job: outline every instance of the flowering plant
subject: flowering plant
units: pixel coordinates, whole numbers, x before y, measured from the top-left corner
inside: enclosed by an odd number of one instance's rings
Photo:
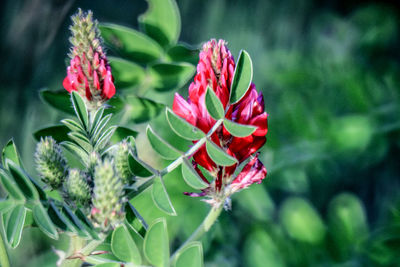
[[[35,154],[35,161],[40,180],[32,178],[25,170],[13,141],[7,144],[2,153],[3,164],[0,170],[0,181],[8,195],[0,203],[0,210],[4,224],[6,241],[14,249],[19,243],[26,218],[32,213],[33,219],[32,224],[53,239],[57,239],[60,233],[68,235],[71,241],[69,251],[57,251],[60,266],[80,266],[83,262],[100,266],[132,266],[141,265],[164,266],[202,266],[202,246],[197,240],[210,229],[224,207],[230,209],[230,195],[264,179],[266,175],[266,169],[258,158],[257,150],[265,143],[268,126],[262,94],[257,92],[252,81],[252,61],[246,50],[241,52],[236,64],[224,40],[211,40],[205,43],[202,48],[195,78],[189,87],[189,97],[188,102],[176,93],[172,109],[166,108],[166,118],[171,129],[179,136],[194,143],[185,152],[179,151],[161,137],[149,125],[146,130],[147,139],[152,147],[161,157],[173,161],[160,171],[143,161],[137,152],[135,137],[138,133],[126,127],[109,125],[112,116],[122,110],[134,121],[149,120],[152,116],[136,116],[132,110],[139,108],[129,96],[117,96],[119,83],[132,81],[131,76],[124,80],[126,72],[133,66],[140,72],[140,68],[130,62],[115,58],[109,61],[105,53],[102,37],[91,12],[85,13],[80,10],[72,17],[70,62],[63,84],[65,93],[42,92],[43,100],[68,113],[72,104],[74,118],[62,119],[61,124],[40,130],[34,136],[39,139]],[[185,182],[200,193],[184,193],[190,196],[202,196],[211,206],[210,212],[196,231],[171,256],[165,218],[160,218],[148,224],[130,201],[150,186],[155,206],[167,214],[177,215],[164,183],[165,175],[180,167]],[[166,28],[156,20],[151,9],[140,18],[144,29],[150,37],[109,24],[100,26],[105,42],[118,47],[129,47],[123,54],[147,63],[154,61],[154,54],[166,49],[170,61],[182,59],[190,61],[189,57],[177,57],[172,48],[188,49],[176,43],[179,33],[180,25],[177,19],[174,27]],[[160,92],[181,86],[191,77],[193,66],[186,62],[158,62],[148,66],[151,80],[146,86]],[[136,50],[152,48],[119,43],[126,35],[135,37],[138,42],[145,40],[153,44],[154,51],[138,54]],[[136,97],[136,103],[142,103],[146,113],[150,113],[152,100]],[[162,11],[176,14],[177,10],[174,2],[168,0]],[[118,71],[114,78],[114,65]]]

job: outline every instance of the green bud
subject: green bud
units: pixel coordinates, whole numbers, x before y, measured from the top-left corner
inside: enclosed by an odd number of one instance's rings
[[[116,171],[118,175],[122,180],[123,184],[128,184],[133,175],[130,169],[129,164],[129,146],[128,141],[124,140],[118,144],[116,149],[115,152],[114,158]]]
[[[69,174],[65,183],[65,190],[67,193],[69,198],[80,204],[85,205],[83,204],[88,204],[90,200],[90,191],[89,186],[86,180],[86,177],[79,170],[75,169],[70,169]]]
[[[93,206],[91,214],[94,221],[105,231],[109,229],[109,227],[118,224],[123,218],[123,184],[116,172],[112,163],[109,159],[105,159],[103,162],[96,166],[94,177],[94,185],[92,201]]]
[[[38,173],[43,181],[54,189],[59,188],[63,183],[65,179],[66,173],[66,161],[62,153],[61,148],[52,137],[45,137],[44,139],[42,138],[36,147],[35,157],[35,161]]]

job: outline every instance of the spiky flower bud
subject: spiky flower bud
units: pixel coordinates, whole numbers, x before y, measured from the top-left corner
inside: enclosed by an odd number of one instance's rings
[[[79,170],[75,169],[71,169],[67,177],[65,184],[65,190],[67,193],[69,198],[73,200],[77,203],[84,205],[84,204],[88,204],[90,200],[90,191],[89,186],[84,175]]]
[[[113,78],[111,74],[111,69],[108,63],[106,56],[102,47],[102,40],[97,26],[98,22],[93,19],[93,13],[90,11],[85,14],[80,8],[78,13],[72,17],[73,24],[70,28],[72,35],[70,39],[72,46],[71,51],[69,55],[71,59],[70,65],[67,69],[67,76],[63,82],[63,86],[68,92],[77,91],[85,100],[89,109],[96,109],[115,94],[115,87],[113,83]]]
[[[128,141],[124,140],[118,144],[114,155],[115,165],[116,171],[118,175],[122,180],[123,184],[128,184],[130,180],[132,177],[132,173],[129,167],[129,146]]]
[[[123,199],[123,183],[117,174],[113,165],[109,159],[106,159],[96,167],[94,177],[94,185],[92,201],[93,206],[91,213],[92,219],[105,231],[117,224],[123,219],[123,213],[122,209],[124,200]]]
[[[66,162],[65,158],[62,154],[61,148],[52,137],[45,137],[44,139],[42,138],[36,147],[35,158],[36,167],[39,174],[43,181],[54,189],[59,188],[65,180],[66,172]]]

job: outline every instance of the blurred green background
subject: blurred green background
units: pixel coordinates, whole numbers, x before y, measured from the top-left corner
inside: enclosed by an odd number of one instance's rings
[[[387,1],[301,0],[248,1],[244,0],[178,0],[182,23],[181,41],[197,45],[211,38],[224,38],[236,59],[240,49],[246,49],[252,57],[255,70],[253,82],[264,94],[269,120],[268,142],[262,149],[261,158],[268,171],[267,179],[260,185],[256,185],[235,195],[232,211],[224,212],[215,227],[203,239],[206,266],[399,266],[400,244],[400,72],[399,26],[400,4]],[[56,122],[65,116],[39,101],[38,91],[42,88],[59,89],[65,76],[69,19],[78,7],[92,10],[99,22],[111,22],[137,28],[137,17],[147,9],[145,0],[90,1],[34,0],[5,0],[1,2],[0,45],[0,146],[14,136],[28,171],[35,175],[32,157],[35,143],[31,133],[35,130]],[[181,194],[189,189],[181,179],[179,170],[170,174],[166,182],[179,216],[168,218],[170,237],[174,249],[197,227],[208,211],[207,204]],[[10,253],[12,266],[55,266],[56,256],[51,247],[66,248],[66,236],[55,242],[40,234],[38,229],[26,229],[20,247]],[[147,191],[133,202],[149,221],[164,215],[155,208]],[[161,166],[167,164],[157,159],[147,147],[142,133],[139,137],[139,154],[152,165]],[[171,106],[173,93],[154,95],[150,92],[144,96],[161,100]],[[161,115],[153,123],[162,125],[166,119]],[[145,125],[128,125],[143,132]],[[179,91],[187,96],[187,85]]]

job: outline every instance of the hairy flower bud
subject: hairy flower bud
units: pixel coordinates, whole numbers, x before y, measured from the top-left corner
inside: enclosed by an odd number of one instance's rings
[[[84,205],[89,203],[90,199],[90,191],[89,186],[84,175],[79,170],[75,169],[71,169],[64,184],[65,188],[65,190],[67,193],[69,198],[73,200],[77,203]]]
[[[128,141],[124,140],[118,144],[114,154],[115,168],[118,175],[122,180],[123,184],[128,184],[133,175],[130,169],[129,164],[129,146]]]
[[[86,100],[89,109],[96,109],[115,94],[115,87],[113,83],[113,78],[111,74],[111,68],[108,63],[106,56],[102,47],[102,40],[97,26],[98,22],[92,18],[94,14],[90,11],[84,14],[80,8],[78,13],[72,17],[73,24],[70,28],[72,35],[70,39],[72,46],[70,54],[70,65],[67,69],[67,76],[63,82],[63,87],[69,92],[76,91]]]
[[[105,231],[117,224],[123,219],[123,213],[122,209],[123,205],[123,183],[116,173],[115,169],[112,163],[109,159],[106,159],[96,167],[94,177],[94,186],[92,200],[93,207],[92,208],[91,215],[94,221]]]
[[[35,158],[36,167],[39,174],[42,180],[52,188],[55,189],[59,188],[65,180],[66,172],[66,161],[62,153],[61,148],[52,137],[45,137],[44,139],[42,138],[36,147]]]

